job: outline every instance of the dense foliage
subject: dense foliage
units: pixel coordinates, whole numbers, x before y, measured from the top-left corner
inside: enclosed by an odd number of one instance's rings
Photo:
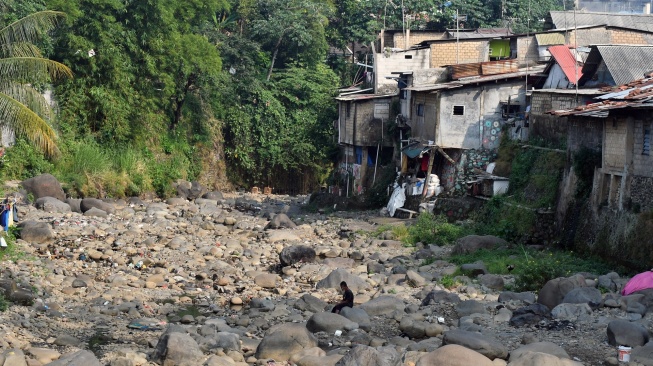
[[[353,84],[357,67],[345,50],[357,43],[370,44],[381,29],[442,29],[455,27],[454,13],[468,16],[464,27],[512,26],[516,31],[540,29],[547,10],[563,8],[562,0],[529,1],[429,0],[335,0],[329,1],[301,0],[0,0],[0,27],[37,11],[52,10],[67,14],[51,39],[43,37],[36,44],[49,58],[70,67],[75,77],[53,85],[59,117],[52,121],[62,158],[48,161],[33,145],[20,139],[0,167],[0,175],[6,179],[21,179],[40,172],[52,172],[67,183],[68,194],[119,196],[155,191],[162,196],[170,194],[170,182],[179,179],[197,179],[218,189],[228,180],[238,186],[269,185],[290,193],[307,190],[324,181],[331,170],[330,158],[335,150],[333,122],[337,117],[333,98],[339,86]]]

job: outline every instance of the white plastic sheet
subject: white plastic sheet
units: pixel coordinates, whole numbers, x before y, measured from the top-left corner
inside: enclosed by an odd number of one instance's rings
[[[406,199],[405,192],[405,184],[401,187],[395,183],[393,192],[386,207],[387,207],[390,217],[393,217],[397,208],[403,207]]]

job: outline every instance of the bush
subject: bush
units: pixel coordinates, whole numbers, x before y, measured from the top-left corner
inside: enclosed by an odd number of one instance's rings
[[[23,138],[18,138],[14,146],[7,148],[5,154],[0,161],[0,174],[3,180],[24,180],[40,174],[52,172],[53,168],[53,164],[48,161],[41,152],[35,149],[33,145],[27,142]]]
[[[416,222],[408,228],[408,235],[404,241],[408,244],[413,245],[419,242],[427,244],[435,244],[440,246],[450,244],[454,242],[458,239],[469,234],[469,230],[463,226],[454,224],[448,222],[445,216],[442,215],[436,216],[430,213],[421,213],[418,217]]]

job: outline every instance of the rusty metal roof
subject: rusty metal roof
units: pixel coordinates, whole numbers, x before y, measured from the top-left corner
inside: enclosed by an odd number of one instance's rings
[[[547,113],[559,116],[567,116],[571,115],[604,118],[608,117],[611,110],[630,108],[644,108],[653,109],[653,74],[649,74],[646,78],[637,80],[615,87],[610,87],[602,88],[601,91],[607,93],[594,99],[603,100],[600,102],[579,106],[573,109],[550,111]]]
[[[576,84],[578,80],[583,75],[582,70],[583,65],[579,65],[576,58],[571,51],[568,46],[564,45],[550,46],[548,49],[556,63],[560,66],[564,73],[567,78],[571,83]]]
[[[552,33],[541,33],[534,35],[537,41],[539,46],[543,46],[562,45],[566,43],[564,34],[559,32]]]

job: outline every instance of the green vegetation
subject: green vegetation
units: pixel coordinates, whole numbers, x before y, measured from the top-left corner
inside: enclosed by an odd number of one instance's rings
[[[3,312],[7,310],[9,306],[9,302],[5,297],[3,293],[0,293],[0,312]]]
[[[443,287],[447,289],[451,289],[460,286],[460,281],[456,280],[454,276],[450,275],[445,275],[440,278],[439,282]]]
[[[425,244],[448,245],[453,243],[460,238],[471,233],[470,229],[460,225],[449,223],[444,215],[437,216],[429,213],[421,213],[415,222],[409,226],[401,225],[383,225],[376,229],[373,235],[379,237],[384,233],[388,231],[392,232],[392,236],[396,240],[402,241],[407,246],[413,246],[420,241]]]
[[[472,254],[454,255],[448,260],[456,264],[473,263],[477,261],[482,261],[490,273],[497,274],[513,274],[516,278],[514,289],[518,291],[537,291],[548,281],[557,277],[568,276],[580,272],[585,272],[597,274],[605,274],[613,270],[613,266],[609,265],[606,261],[591,257],[579,257],[574,252],[554,251],[537,251],[526,249],[522,246],[509,249],[495,250],[480,250]],[[509,265],[515,266],[513,270],[509,272]]]

